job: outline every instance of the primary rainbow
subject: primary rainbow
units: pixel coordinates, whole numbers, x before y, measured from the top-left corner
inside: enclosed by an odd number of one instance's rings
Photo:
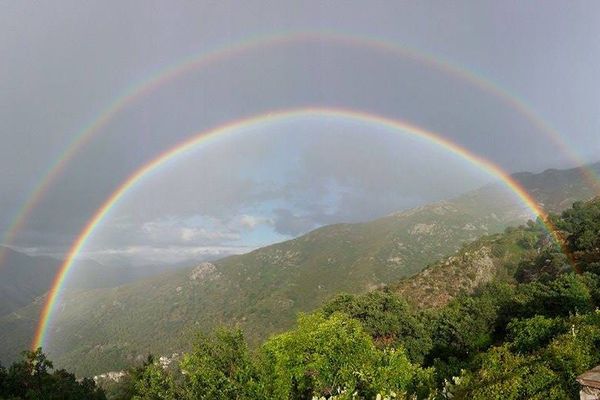
[[[397,133],[414,135],[451,152],[468,161],[475,166],[499,179],[522,200],[529,209],[545,221],[545,214],[533,198],[508,174],[492,162],[474,154],[465,148],[433,132],[403,121],[355,110],[338,108],[301,108],[295,109],[280,110],[231,122],[199,133],[161,154],[135,171],[111,194],[88,222],[72,245],[66,259],[55,277],[40,316],[32,346],[36,348],[45,344],[49,326],[55,306],[60,297],[65,280],[77,257],[96,228],[122,197],[145,177],[179,156],[203,144],[209,144],[218,137],[225,137],[242,132],[246,129],[285,120],[310,117],[333,118],[378,125],[392,130]],[[549,232],[555,232],[551,225],[546,221]]]
[[[539,132],[543,133],[577,165],[582,165],[586,162],[566,144],[559,132],[542,119],[526,104],[519,98],[478,74],[446,61],[407,47],[403,47],[391,42],[347,34],[341,34],[326,32],[293,32],[256,37],[231,44],[179,61],[128,87],[97,117],[79,132],[65,150],[49,168],[30,193],[23,205],[16,213],[0,242],[5,246],[9,246],[13,243],[17,233],[21,231],[33,210],[39,203],[53,183],[62,173],[75,154],[123,110],[141,98],[169,82],[187,73],[233,57],[247,53],[259,48],[265,48],[312,41],[371,49],[407,58],[448,75],[460,79],[497,98],[528,120]],[[584,177],[592,188],[600,189],[599,180],[591,169],[583,169]],[[0,246],[0,267],[3,263],[7,247]]]

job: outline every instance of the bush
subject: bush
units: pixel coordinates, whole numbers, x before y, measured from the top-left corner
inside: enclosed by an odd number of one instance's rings
[[[185,384],[182,390],[188,399],[251,399],[258,398],[261,389],[256,370],[243,335],[240,330],[228,330],[220,329],[213,336],[199,335],[195,345],[193,351],[185,356],[180,365],[185,377]]]
[[[537,358],[533,356],[514,355],[507,346],[495,347],[478,357],[477,367],[474,371],[464,372],[458,380],[458,384],[450,389],[456,398],[467,398],[475,400],[484,400],[551,399],[561,399],[568,398],[567,394],[561,386],[560,377]]]
[[[427,375],[426,371],[412,365],[402,348],[379,350],[375,347],[371,338],[364,330],[359,322],[342,313],[335,313],[327,317],[321,313],[302,315],[298,321],[298,327],[294,330],[273,337],[267,341],[263,347],[264,382],[268,385],[267,397],[277,399],[321,397],[337,396],[341,398],[351,398],[353,393],[362,398],[375,398],[377,394],[402,393],[419,386],[416,381],[417,376]]]
[[[335,297],[322,308],[325,315],[330,315],[336,312],[342,312],[359,321],[365,330],[374,340],[376,345],[381,347],[390,346],[404,346],[412,362],[423,362],[425,356],[431,348],[431,338],[421,319],[410,308],[406,301],[393,293],[381,291],[373,291],[359,296],[342,294]]]
[[[565,332],[567,328],[564,322],[560,319],[550,318],[538,315],[531,318],[525,319],[514,319],[508,324],[507,329],[508,333],[507,338],[511,342],[511,348],[520,353],[528,353],[533,352],[543,347],[549,343],[552,338],[561,333]]]

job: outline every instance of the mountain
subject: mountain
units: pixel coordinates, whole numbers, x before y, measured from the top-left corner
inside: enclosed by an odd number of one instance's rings
[[[6,254],[3,265],[0,268],[0,315],[4,315],[33,302],[35,298],[44,294],[50,286],[54,277],[60,266],[60,260],[49,257],[32,257],[4,247]]]
[[[46,256],[31,256],[5,247],[6,255],[0,268],[0,316],[8,314],[31,303],[37,298],[44,295],[50,286],[64,260]],[[166,272],[176,270],[183,267],[179,265],[155,265],[132,267],[106,266],[92,260],[86,260],[78,263],[77,268],[71,273],[66,285],[69,289],[89,289],[114,287],[133,282]]]
[[[517,173],[513,175],[513,178],[520,182],[522,186],[526,189],[547,212],[555,213],[559,213],[568,208],[576,201],[581,200],[588,200],[600,194],[600,161],[583,167],[567,169],[549,169],[537,174],[528,172]]]
[[[530,213],[500,186],[490,185],[456,198],[398,213],[365,223],[326,226],[295,239],[256,250],[250,253],[232,257],[117,287],[88,290],[68,290],[55,316],[55,324],[50,331],[50,346],[47,350],[59,365],[68,365],[80,374],[89,374],[123,367],[147,353],[167,354],[182,349],[195,330],[209,330],[220,324],[238,325],[246,331],[251,341],[256,343],[270,333],[281,331],[291,326],[297,312],[313,310],[338,292],[362,292],[394,282],[417,273],[433,262],[454,253],[464,245],[484,235],[493,235],[508,226],[525,223]],[[580,176],[579,170],[551,170],[538,174],[518,174],[514,176],[551,211],[568,207],[573,200],[591,198],[595,193]],[[31,336],[42,302],[38,300],[0,320],[0,359],[12,359],[16,350],[24,347]],[[474,275],[473,282],[488,279],[477,275],[488,269],[493,250],[493,246],[474,253],[460,253],[445,262],[460,266],[477,259],[465,275]],[[426,272],[437,285],[450,279],[443,273]],[[426,297],[426,291],[415,291],[414,298]],[[600,171],[600,163],[593,166]]]
[[[508,229],[503,233],[485,236],[471,243],[467,244],[457,253],[429,266],[417,274],[388,286],[393,291],[405,299],[414,307],[420,309],[441,307],[461,293],[469,294],[484,284],[494,281],[512,281],[519,266],[519,262],[526,256],[531,259],[535,250],[540,247],[541,242],[549,242],[551,239],[540,234],[539,230],[530,230],[523,228],[517,229]]]

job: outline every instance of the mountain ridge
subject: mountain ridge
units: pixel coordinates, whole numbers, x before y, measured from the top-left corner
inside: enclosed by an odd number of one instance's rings
[[[76,371],[85,374],[117,369],[131,362],[148,351],[166,355],[186,344],[185,338],[197,330],[209,330],[219,325],[237,325],[249,332],[249,339],[255,343],[268,334],[285,330],[294,321],[297,312],[314,310],[338,292],[359,293],[386,285],[415,274],[434,262],[456,253],[465,243],[503,231],[505,227],[525,222],[530,213],[523,205],[514,201],[514,195],[498,185],[489,185],[456,198],[389,215],[370,222],[328,225],[291,240],[264,247],[243,255],[230,256],[220,260],[114,288],[85,291],[67,291],[64,302],[55,314],[55,325],[50,329],[51,345],[47,350],[57,362],[72,365]],[[593,197],[594,193],[581,178],[573,181],[572,170],[566,170],[570,180],[554,184],[555,180],[535,175],[520,177],[550,209],[560,208],[567,198],[581,200]],[[31,305],[8,317],[1,319],[0,342],[2,348],[15,347],[14,335],[7,331],[12,327],[16,333],[33,329],[40,303]],[[574,185],[578,186],[576,192],[566,190]]]

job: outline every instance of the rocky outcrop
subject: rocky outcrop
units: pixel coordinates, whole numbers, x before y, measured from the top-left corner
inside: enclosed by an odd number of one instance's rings
[[[203,282],[207,281],[211,281],[219,278],[221,275],[217,270],[216,266],[209,262],[204,262],[197,266],[190,272],[189,277],[190,281],[199,281]]]

